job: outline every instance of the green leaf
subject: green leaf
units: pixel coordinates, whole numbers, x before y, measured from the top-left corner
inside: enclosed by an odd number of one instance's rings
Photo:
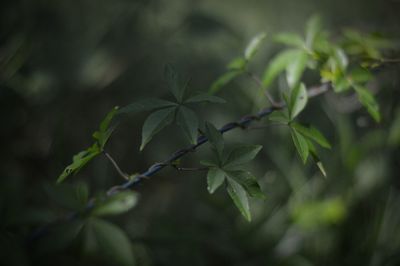
[[[233,59],[227,66],[227,68],[230,70],[237,70],[241,71],[245,69],[247,61],[243,58],[241,57],[240,57]]]
[[[76,187],[76,197],[77,199],[82,205],[86,205],[89,199],[89,188],[87,184],[83,182],[79,182]]]
[[[290,46],[293,46],[299,48],[304,48],[305,44],[303,39],[302,38],[302,37],[297,34],[291,33],[280,33],[276,35],[275,34],[274,41]]]
[[[286,110],[284,111],[275,111],[270,115],[268,117],[269,120],[275,122],[279,123],[288,124],[290,120],[286,111]]]
[[[103,149],[108,140],[115,129],[116,128],[116,124],[110,127],[111,122],[115,115],[117,114],[119,107],[114,107],[106,116],[102,122],[100,124],[99,130],[93,133],[93,136],[95,140],[97,140],[100,146],[100,149]]]
[[[265,33],[261,33],[257,35],[250,41],[250,42],[246,48],[244,54],[245,59],[249,61],[250,60],[252,59],[257,52],[261,44],[266,37],[266,35]]]
[[[202,160],[201,159],[200,164],[208,167],[218,167],[218,162],[216,162],[212,160]]]
[[[355,90],[362,105],[366,108],[369,113],[374,119],[376,122],[380,122],[381,117],[380,114],[379,110],[379,106],[375,99],[375,98],[371,92],[367,89],[360,86],[355,86]]]
[[[214,167],[213,167],[209,169],[207,176],[208,187],[207,188],[209,192],[211,194],[215,192],[215,190],[219,188],[223,183],[225,179],[225,175],[224,171],[218,168]]]
[[[233,70],[228,72],[227,72],[221,76],[212,84],[210,89],[209,92],[210,94],[214,94],[220,91],[221,89],[235,78],[243,73],[242,71]]]
[[[298,84],[307,65],[308,60],[309,58],[308,54],[304,51],[303,50],[299,50],[295,53],[291,59],[290,63],[287,65],[286,70],[287,81],[290,88],[293,88],[298,85]]]
[[[304,164],[306,163],[309,153],[309,149],[307,141],[305,137],[304,137],[294,129],[292,127],[291,133],[293,141],[298,152]]]
[[[156,98],[145,98],[133,103],[126,106],[120,109],[119,108],[118,114],[127,114],[140,112],[145,111],[150,111],[156,109],[160,109],[174,106],[178,105],[176,103]]]
[[[290,119],[293,120],[305,107],[307,103],[308,96],[307,95],[307,91],[305,86],[302,82],[301,84],[295,87],[291,92],[291,93],[288,106]]]
[[[148,142],[150,142],[154,135],[161,131],[163,128],[172,123],[174,118],[174,114],[176,109],[175,107],[171,107],[169,108],[156,111],[150,115],[149,116],[144,123],[142,131],[142,141],[141,145],[140,150],[143,150],[145,146]]]
[[[106,197],[104,200],[100,200],[96,201],[96,207],[92,210],[91,214],[95,216],[115,215],[126,212],[135,206],[137,202],[137,194],[131,191],[125,191],[117,193],[111,196]]]
[[[313,15],[307,22],[305,31],[306,33],[306,45],[309,49],[313,49],[315,41],[317,36],[321,31],[321,20],[320,16],[316,15]]]
[[[369,70],[361,67],[357,67],[357,68],[352,69],[349,75],[349,79],[350,78],[352,82],[357,83],[364,83],[370,81],[373,77],[373,76]]]
[[[224,141],[222,135],[218,130],[218,129],[214,127],[214,125],[208,122],[206,122],[205,125],[205,131],[204,133],[210,143],[217,151],[219,155],[221,155],[223,151],[224,147]]]
[[[130,241],[125,232],[116,226],[104,220],[94,218],[90,218],[85,225],[85,237],[84,250],[91,255],[94,255],[91,253],[96,253],[101,256],[110,260],[110,262],[116,263],[118,265],[130,266],[134,265],[134,258],[132,250]]]
[[[73,156],[73,162],[69,165],[68,165],[57,179],[57,183],[61,183],[63,181],[69,176],[72,174],[75,174],[83,167],[95,157],[99,154],[101,153],[101,151],[98,145],[94,144],[86,150],[82,151],[77,154]]]
[[[269,87],[276,77],[287,68],[287,66],[291,63],[293,59],[299,52],[297,49],[290,49],[279,53],[271,60],[266,69],[263,76],[262,80],[263,84],[265,87]]]
[[[207,93],[203,93],[194,96],[185,101],[185,103],[198,103],[202,102],[215,103],[225,103],[227,102],[223,99],[219,97],[211,95]]]
[[[251,221],[251,216],[249,204],[248,199],[246,192],[242,187],[242,186],[232,179],[228,177],[228,182],[227,191],[234,203],[241,213],[246,219],[247,221]]]
[[[228,171],[227,174],[229,177],[233,179],[243,187],[246,191],[250,197],[254,197],[258,198],[265,199],[265,195],[262,191],[259,184],[258,184],[257,180],[250,172],[242,170],[237,170],[239,171]]]
[[[300,124],[294,122],[289,125],[293,128],[298,132],[304,136],[309,138],[313,140],[323,147],[326,148],[330,149],[332,147],[331,146],[327,140],[319,130],[312,126],[308,127],[306,127]]]
[[[186,88],[188,86],[182,84],[179,76],[175,69],[171,64],[167,64],[165,67],[164,72],[164,76],[167,82],[169,88],[172,93],[177,100],[178,102],[182,102]]]
[[[196,144],[197,142],[198,130],[198,124],[199,124],[197,116],[192,110],[184,106],[180,106],[177,115],[177,122],[184,132],[191,144]]]
[[[314,161],[316,162],[317,166],[324,177],[327,177],[326,171],[322,162],[318,156],[315,151],[310,150],[310,153]]]
[[[234,148],[230,153],[228,157],[227,161],[224,166],[224,170],[225,169],[235,168],[252,160],[253,160],[262,148],[262,146],[260,145],[241,145],[239,146]]]

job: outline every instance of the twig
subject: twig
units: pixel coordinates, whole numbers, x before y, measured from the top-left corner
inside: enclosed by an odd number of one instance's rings
[[[118,165],[116,161],[114,160],[110,154],[103,150],[102,152],[106,157],[112,164],[120,176],[127,180],[129,180],[130,179],[128,174],[124,173]]]
[[[274,100],[272,96],[267,90],[262,83],[258,76],[253,73],[249,71],[246,71],[246,73],[257,85],[262,91],[268,100],[271,104],[272,106],[276,107],[280,107],[281,105]]]

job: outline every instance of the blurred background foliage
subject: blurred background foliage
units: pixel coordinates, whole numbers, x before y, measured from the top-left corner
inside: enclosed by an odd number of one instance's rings
[[[64,239],[79,234],[79,225],[60,225],[54,237],[27,247],[25,240],[34,229],[65,215],[79,204],[79,196],[93,196],[122,181],[105,158],[99,157],[66,185],[55,187],[56,178],[70,160],[72,154],[91,144],[91,135],[107,111],[116,105],[122,106],[142,97],[169,97],[162,73],[166,62],[173,62],[184,75],[191,78],[190,87],[191,91],[207,91],[210,85],[224,70],[227,63],[242,52],[247,42],[259,32],[267,32],[269,37],[251,67],[255,73],[262,73],[268,61],[281,47],[268,39],[273,34],[283,31],[302,32],[306,21],[312,14],[319,13],[333,36],[346,26],[365,32],[378,33],[396,40],[400,39],[399,0],[277,1],[248,0],[191,1],[175,0],[96,0],[67,1],[57,0],[2,0],[0,6],[0,116],[2,121],[0,179],[0,261],[6,265],[114,265],[109,255],[126,256],[117,263],[130,264],[132,250],[136,265],[400,265],[400,185],[399,180],[400,158],[400,115],[399,66],[391,65],[379,70],[377,77],[371,85],[381,106],[382,122],[377,124],[347,95],[339,97],[331,94],[313,100],[300,119],[305,122],[311,122],[321,129],[332,143],[333,149],[320,152],[329,177],[324,179],[313,164],[303,166],[295,152],[287,129],[273,126],[265,130],[232,132],[226,136],[228,141],[264,144],[264,149],[250,167],[259,179],[268,198],[252,202],[253,222],[245,222],[224,191],[208,195],[204,173],[182,173],[168,168],[136,188],[140,196],[138,205],[131,211],[111,219],[112,224],[97,220],[91,221],[94,230],[109,231],[99,241],[104,244],[114,240],[120,244],[120,248],[103,246],[92,252],[78,239],[72,245],[64,246]],[[140,172],[187,144],[178,129],[172,126],[153,140],[143,152],[139,152],[141,127],[146,114],[131,116],[120,125],[106,148],[127,172]],[[254,84],[240,77],[219,95],[229,102],[224,105],[197,109],[201,116],[219,126],[257,109],[254,104]],[[204,148],[182,160],[185,165],[195,166],[209,151]],[[320,81],[311,74],[305,76],[306,84],[315,84]],[[122,228],[130,239],[124,238],[118,228]]]

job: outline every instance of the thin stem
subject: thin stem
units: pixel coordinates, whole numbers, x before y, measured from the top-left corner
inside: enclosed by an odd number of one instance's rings
[[[120,167],[119,167],[117,163],[112,157],[110,154],[103,150],[102,153],[103,151],[103,153],[106,157],[112,164],[120,176],[127,180],[129,180],[129,175],[123,172]]]
[[[253,73],[249,71],[246,71],[246,73],[257,85],[262,91],[268,100],[270,102],[272,106],[276,107],[280,107],[281,105],[274,100],[272,96],[267,90],[262,83],[258,76]]]
[[[179,171],[205,171],[209,169],[206,167],[189,168],[182,167],[178,167],[174,166],[175,169]]]

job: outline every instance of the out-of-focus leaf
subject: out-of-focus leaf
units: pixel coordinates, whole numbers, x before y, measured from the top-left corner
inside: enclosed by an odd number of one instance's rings
[[[103,149],[108,140],[115,129],[116,125],[110,127],[111,122],[114,117],[117,113],[119,107],[114,107],[106,116],[100,125],[99,130],[93,133],[93,137],[98,141],[100,148],[101,149]]]
[[[175,107],[171,107],[169,108],[163,109],[156,111],[150,115],[149,116],[144,123],[142,131],[142,142],[139,150],[143,150],[145,146],[148,142],[150,142],[154,135],[158,133],[160,131],[165,127],[173,122],[174,116],[174,114],[176,109]]]
[[[299,50],[295,53],[291,59],[290,63],[287,65],[286,70],[287,81],[290,88],[293,88],[298,85],[298,84],[305,69],[306,68],[309,57],[307,53],[303,50]]]
[[[243,57],[239,57],[234,59],[227,65],[227,68],[230,70],[236,70],[241,71],[245,69],[247,63],[246,59],[242,58]]]
[[[208,167],[218,167],[218,162],[216,162],[212,160],[201,160],[200,163],[201,164]]]
[[[262,146],[260,145],[241,145],[239,146],[234,148],[230,153],[228,157],[227,161],[224,166],[224,170],[225,169],[235,168],[252,160],[253,160],[262,148]]]
[[[373,76],[369,70],[361,67],[357,67],[357,68],[352,69],[349,75],[349,78],[355,83],[364,83],[370,81],[373,77]]]
[[[312,126],[308,127],[306,127],[300,124],[294,122],[289,125],[293,128],[298,132],[304,136],[309,138],[313,140],[323,147],[328,149],[332,147],[331,146],[327,140],[322,134],[319,130]]]
[[[252,59],[257,52],[261,44],[266,37],[266,35],[265,33],[261,33],[257,35],[250,41],[250,42],[246,48],[244,54],[245,59],[249,61],[250,60]]]
[[[44,186],[44,190],[47,195],[51,200],[51,202],[55,203],[61,207],[70,210],[75,211],[79,211],[87,205],[79,199],[76,192],[77,192],[76,188],[70,184],[66,183],[63,184],[51,185],[46,185]]]
[[[198,130],[198,124],[199,124],[197,116],[194,111],[184,106],[180,106],[177,115],[177,122],[184,132],[191,144],[196,144],[197,142]]]
[[[206,122],[205,125],[205,131],[204,133],[207,138],[212,146],[214,146],[219,154],[222,154],[222,152],[224,148],[224,141],[221,133],[216,129],[214,125],[208,122]]]
[[[175,69],[171,64],[167,64],[165,67],[164,72],[164,76],[167,82],[169,88],[174,96],[177,100],[178,102],[182,102],[186,88],[186,85],[182,84],[179,76]]]
[[[113,263],[117,265],[131,266],[134,265],[134,258],[130,241],[125,232],[116,226],[104,220],[99,219],[95,218],[90,218],[85,225],[85,237],[84,250],[91,255],[94,253],[103,257]]]
[[[304,41],[300,35],[292,33],[280,33],[276,35],[275,34],[274,41],[290,46],[292,46],[298,48],[304,48],[305,46],[305,45]]]
[[[265,198],[265,194],[261,191],[260,185],[258,184],[257,180],[250,172],[242,170],[239,170],[235,171],[228,171],[227,173],[229,177],[233,179],[243,187],[246,191],[250,197],[254,197],[263,199]]]
[[[290,49],[279,53],[271,60],[266,69],[263,76],[262,80],[263,84],[265,87],[269,87],[269,86],[280,73],[283,72],[292,61],[295,56],[299,53],[299,49]]]
[[[88,201],[89,197],[89,188],[87,184],[83,182],[81,182],[77,184],[76,187],[75,192],[76,190],[76,197],[78,200],[82,205],[86,205]]]
[[[101,153],[101,151],[99,147],[95,142],[95,144],[88,148],[88,149],[81,152],[73,156],[73,160],[72,164],[68,165],[57,179],[57,183],[61,183],[63,181],[69,176],[72,174],[75,174],[90,161],[99,154]]]
[[[306,35],[306,45],[309,49],[313,49],[315,40],[318,34],[320,33],[321,29],[321,19],[319,15],[313,15],[307,22],[305,31]]]
[[[218,189],[223,183],[225,179],[225,172],[219,168],[213,167],[209,169],[207,176],[208,187],[207,188],[209,192],[210,193],[214,193],[216,189]]]
[[[305,163],[306,163],[309,153],[309,149],[307,141],[305,137],[304,137],[294,129],[292,129],[291,132],[292,138],[295,145],[297,151],[301,158],[304,164]]]
[[[127,114],[140,112],[145,111],[150,111],[154,109],[160,109],[174,106],[178,105],[176,103],[156,98],[146,98],[137,101],[124,107],[119,109],[118,113],[121,114]]]
[[[286,111],[275,111],[270,115],[269,114],[268,119],[271,121],[279,123],[287,124],[290,120],[288,115]]]
[[[202,102],[215,103],[225,103],[227,102],[223,99],[219,97],[211,95],[207,93],[203,93],[194,96],[185,101],[185,103],[198,103]]]
[[[313,159],[316,163],[320,171],[324,177],[327,177],[326,171],[324,166],[322,162],[316,152],[311,149],[310,148],[310,153]]]
[[[242,71],[234,70],[227,72],[221,76],[211,85],[210,90],[209,89],[210,94],[215,94],[221,90],[221,89],[235,78],[242,74]]]
[[[246,192],[242,186],[232,179],[228,177],[228,183],[227,190],[234,203],[241,213],[246,219],[247,221],[251,221],[251,216],[249,204],[248,199]]]
[[[125,212],[129,210],[135,206],[137,202],[137,196],[135,192],[129,191],[123,191],[108,197],[103,200],[96,201],[96,206],[91,212],[92,215],[97,216],[112,215],[116,215]]]
[[[379,106],[375,99],[375,98],[371,92],[367,89],[360,86],[355,86],[355,90],[357,93],[359,99],[362,104],[367,110],[372,117],[373,117],[376,122],[380,122],[381,116],[380,118]]]
[[[290,97],[288,106],[290,119],[293,120],[305,107],[307,103],[308,96],[307,95],[307,91],[305,85],[302,83],[292,89]]]

